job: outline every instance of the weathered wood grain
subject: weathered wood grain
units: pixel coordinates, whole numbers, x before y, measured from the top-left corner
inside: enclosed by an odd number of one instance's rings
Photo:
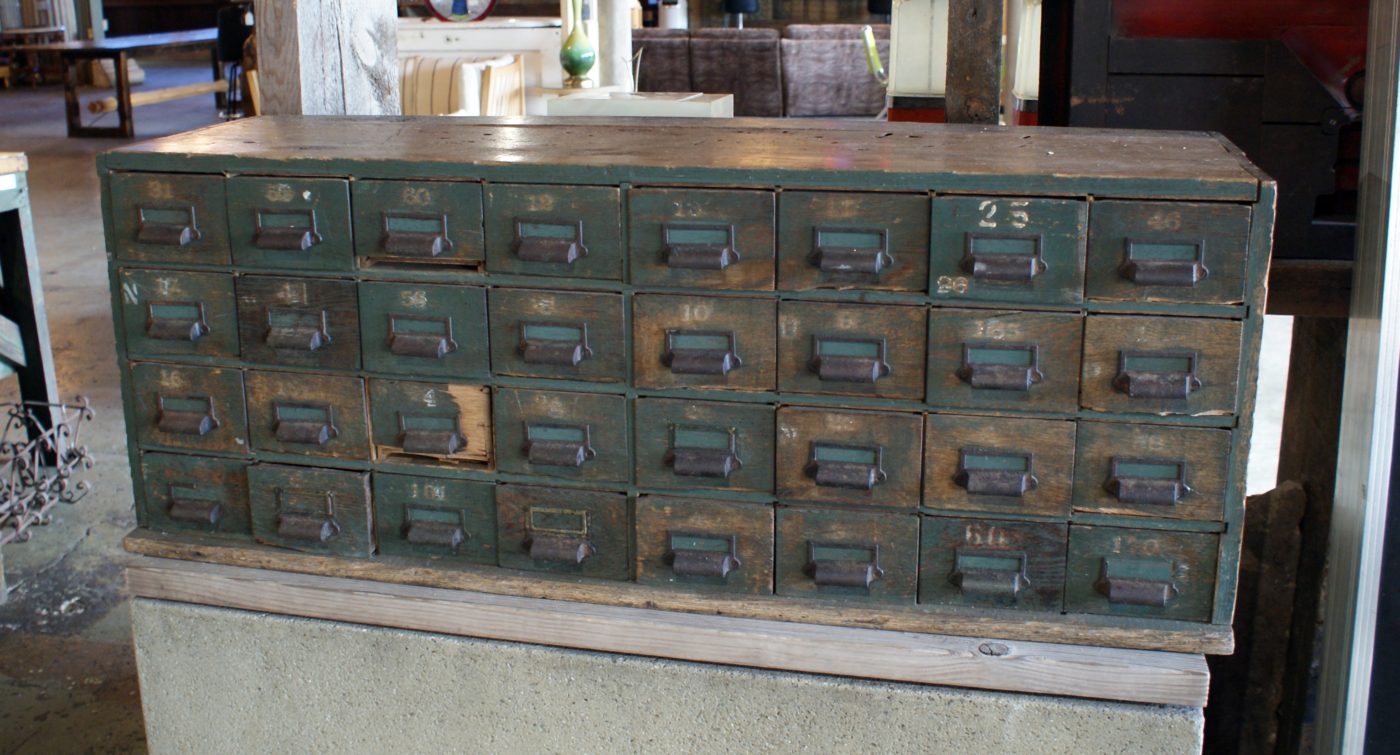
[[[775,283],[775,197],[773,191],[640,188],[628,192],[628,246],[631,280],[642,285],[747,290],[773,290]],[[728,234],[727,247],[738,255],[722,269],[698,269],[668,262],[666,237],[668,226],[701,227]]]
[[[579,480],[629,482],[632,470],[629,435],[629,404],[622,396],[588,393],[497,388],[493,402],[496,463],[500,471]],[[560,458],[534,447],[538,442],[566,441],[583,446],[582,457]],[[568,433],[551,432],[566,427]]]
[[[626,357],[626,334],[623,296],[607,293],[585,293],[517,288],[494,288],[488,293],[492,336],[490,340],[492,370],[499,375],[552,378],[619,383],[627,381],[629,367]],[[579,330],[584,342],[577,364],[526,356],[527,328],[533,326],[555,327],[562,326]]]
[[[711,592],[771,594],[773,589],[774,512],[771,504],[727,502],[660,496],[643,496],[636,501],[636,572],[638,582],[645,585]],[[724,575],[679,573],[675,565],[676,552],[671,541],[676,536],[693,539],[708,539],[712,543],[732,538],[732,552],[735,564]]]
[[[370,412],[375,458],[439,464],[466,464],[478,468],[491,466],[493,441],[490,388],[486,386],[369,379]],[[431,433],[456,433],[460,447],[454,452],[448,452],[446,437],[429,439],[434,449],[418,448],[412,435],[417,432],[421,438],[425,429]]]
[[[362,378],[250,370],[246,376],[247,403],[249,416],[251,445],[254,450],[296,454],[313,457],[369,460],[371,455],[364,382]],[[310,429],[329,425],[318,438],[293,432],[297,425]],[[279,438],[279,424],[284,426]]]
[[[361,347],[357,284],[352,281],[328,280],[299,277],[262,276],[240,276],[236,282],[239,339],[242,358],[247,362],[298,367],[316,367],[338,369],[358,369],[361,364]]]
[[[1078,408],[1083,329],[1083,317],[1073,314],[935,308],[929,313],[929,331],[927,404],[944,408],[975,408],[1072,413]],[[1007,369],[979,362],[999,356],[1025,357],[1026,367],[1032,370],[1029,383],[995,379],[982,382],[989,369]]]
[[[1023,611],[1061,612],[1063,601],[1068,525],[1060,523],[924,516],[921,525],[919,603],[1012,608]],[[991,567],[1001,571],[993,576],[986,573]],[[1004,568],[1019,561],[1018,567]]]
[[[912,307],[784,301],[779,304],[779,389],[785,392],[854,395],[920,400],[924,396],[927,343],[927,318],[923,307]],[[879,377],[869,381],[870,370],[864,370],[863,382],[856,382],[823,372],[820,361],[821,339],[837,345],[854,341],[865,341],[883,352]]]
[[[809,598],[822,598],[855,604],[915,603],[917,593],[919,533],[918,516],[911,514],[893,514],[827,509],[780,507],[777,511],[776,556],[776,594]],[[845,564],[875,567],[867,585],[823,583],[819,561],[828,559]]]
[[[721,388],[733,390],[770,391],[777,387],[777,353],[776,336],[777,302],[772,300],[707,296],[670,296],[647,294],[633,298],[633,382],[638,388]],[[741,362],[724,374],[693,374],[667,361],[667,330],[683,334],[711,333],[732,336],[735,352]]]
[[[261,109],[263,113],[321,115],[331,114],[390,115],[399,113],[395,5],[371,0],[345,0],[333,3],[257,0],[259,71],[262,96]]]
[[[1191,621],[1207,621],[1210,617],[1214,602],[1215,579],[1220,536],[1212,533],[1180,532],[1080,525],[1071,525],[1065,604],[1066,611],[1130,616],[1169,618]],[[1170,585],[1165,602],[1158,606],[1109,597],[1105,562],[1114,558],[1150,562],[1163,567],[1161,574],[1155,570],[1150,578],[1157,584]]]
[[[1073,509],[1106,514],[1221,522],[1227,497],[1231,439],[1229,430],[1081,421],[1078,425]],[[1106,487],[1115,458],[1185,464],[1183,479],[1189,490],[1181,492],[1176,504],[1124,502]]]
[[[927,286],[929,227],[929,198],[923,194],[902,194],[878,192],[815,192],[787,191],[779,194],[778,283],[780,289],[798,291],[821,288],[890,290],[923,292]],[[829,260],[825,270],[817,254],[825,231],[855,232],[884,236],[886,260],[879,273],[833,269]]]
[[[1235,414],[1240,371],[1242,325],[1240,321],[1193,318],[1166,318],[1091,316],[1086,319],[1081,388],[1081,407],[1091,411],[1156,415],[1229,416]],[[1115,384],[1120,368],[1121,352],[1197,354],[1195,373],[1201,385],[1184,398],[1133,397]]]
[[[252,530],[255,540],[284,548],[340,556],[367,557],[374,552],[373,511],[371,504],[368,473],[274,464],[256,464],[249,467],[248,474]]]
[[[886,507],[914,508],[919,505],[922,461],[923,419],[920,415],[888,412],[837,411],[784,405],[777,413],[777,452],[775,473],[778,497],[784,499],[870,505]],[[819,480],[820,468],[814,464],[813,455],[827,448],[849,448],[862,452],[862,462],[876,466],[874,482],[867,488],[842,486]]]
[[[28,168],[27,158],[25,153],[17,152],[0,152],[0,174],[22,172],[26,172]]]
[[[968,416],[940,414],[929,416],[926,421],[924,487],[923,505],[927,508],[1012,514],[1034,514],[1064,517],[1069,511],[1073,473],[1076,428],[1073,422],[1055,420]],[[985,478],[988,469],[1003,469],[1009,472],[1024,471],[1031,476],[1022,480],[1025,489],[1018,495],[980,485],[979,470]]]

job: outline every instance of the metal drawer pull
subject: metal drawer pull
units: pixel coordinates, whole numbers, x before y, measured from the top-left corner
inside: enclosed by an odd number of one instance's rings
[[[317,230],[317,222],[315,209],[260,209],[255,212],[255,225],[254,246],[263,249],[290,251],[305,251],[322,242],[322,237]]]
[[[333,406],[329,404],[290,404],[274,403],[275,437],[279,442],[322,446],[338,436],[338,429],[334,426]]]
[[[1024,553],[982,549],[957,549],[954,568],[950,578],[951,583],[959,587],[964,596],[1010,601],[1015,599],[1021,589],[1029,585],[1026,570],[1027,557]]]
[[[869,589],[873,582],[882,578],[884,573],[879,564],[879,545],[826,544],[808,541],[809,555],[806,571],[818,586]]]
[[[1039,483],[1034,475],[1034,455],[1029,453],[1009,452],[988,449],[966,448],[959,451],[959,467],[954,477],[955,483],[964,488],[971,494],[1022,497],[1027,491],[1035,489]]]
[[[1121,276],[1140,285],[1193,287],[1210,273],[1204,265],[1205,240],[1165,242],[1126,239],[1125,244],[1125,255],[1118,269]]]
[[[962,268],[977,280],[1014,283],[1029,283],[1047,268],[1041,256],[1041,235],[1031,235],[967,233]]]
[[[671,446],[664,460],[676,476],[683,476],[725,479],[743,466],[737,454],[737,437],[734,429],[678,425],[672,425],[671,430]]]
[[[541,364],[574,367],[594,354],[587,344],[587,323],[543,322],[521,322],[518,351],[526,364]]]
[[[1095,586],[1096,590],[1107,597],[1110,603],[1161,608],[1180,593],[1174,582],[1177,569],[1174,560],[1162,558],[1135,558],[1119,556],[1107,556],[1102,559],[1101,575]]]
[[[706,270],[722,270],[740,261],[740,255],[735,246],[735,229],[733,225],[722,225],[691,223],[668,223],[662,224],[663,249],[667,266],[671,268]]]
[[[204,305],[200,302],[166,301],[152,301],[147,304],[146,336],[155,340],[195,342],[210,331],[205,315]]]
[[[571,565],[578,565],[597,552],[588,537],[588,512],[565,509],[540,507],[530,509],[527,516],[528,537],[526,544],[531,559]]]
[[[330,344],[332,339],[328,331],[328,318],[325,310],[309,310],[268,307],[267,312],[267,323],[268,329],[264,339],[265,344],[275,349],[292,350],[314,352]]]
[[[181,247],[186,246],[202,238],[197,226],[194,206],[187,206],[180,208],[139,208],[136,241],[140,243]]]
[[[662,362],[674,374],[707,375],[723,375],[742,366],[742,361],[737,352],[737,341],[733,331],[694,331],[666,330],[665,351],[662,356]]]
[[[732,535],[726,536],[674,532],[669,534],[670,561],[673,573],[677,576],[688,578],[706,578],[724,580],[729,573],[741,567],[741,562],[737,556],[737,537]]]
[[[1038,368],[1039,345],[988,343],[964,343],[962,349],[962,365],[957,372],[958,377],[975,389],[1018,391],[1029,391],[1031,386],[1042,381],[1044,376]]]
[[[528,221],[516,219],[514,223],[514,238],[512,248],[517,258],[523,261],[569,265],[589,254],[583,240],[583,220],[547,220],[539,219]]]
[[[809,447],[809,459],[804,471],[818,486],[870,491],[876,485],[886,480],[888,476],[882,467],[883,447],[878,445],[869,446],[824,442],[812,442]]]
[[[526,441],[523,449],[529,463],[548,466],[578,467],[596,456],[596,451],[590,446],[590,429],[589,425],[535,424],[526,423],[525,428]]]
[[[183,435],[204,436],[218,428],[221,423],[215,415],[212,397],[202,396],[169,397],[157,395],[158,408],[157,427],[161,432]]]
[[[888,230],[883,228],[860,229],[854,228],[818,227],[813,229],[813,250],[808,260],[823,272],[878,275],[894,262],[888,250]]]
[[[854,338],[819,336],[814,335],[812,339],[812,355],[808,365],[810,370],[818,375],[819,379],[824,381],[874,383],[892,372],[886,360],[886,342],[884,338]]]
[[[308,491],[286,491],[279,488],[276,492],[277,517],[276,524],[278,536],[290,539],[324,543],[340,533],[341,529],[334,517],[334,493],[327,491],[318,492]]]
[[[1192,491],[1186,482],[1187,464],[1183,461],[1155,459],[1140,459],[1113,457],[1110,463],[1110,476],[1103,486],[1122,503],[1170,506],[1178,503],[1182,497]]]
[[[461,510],[444,507],[411,504],[405,506],[403,536],[410,544],[445,548],[455,551],[468,539],[464,521],[464,514]]]
[[[1132,398],[1169,399],[1187,399],[1191,393],[1201,388],[1202,384],[1196,374],[1198,355],[1193,351],[1167,351],[1153,352],[1119,351],[1119,370],[1113,381],[1114,388]]]
[[[171,484],[168,488],[169,505],[166,513],[171,520],[197,525],[205,525],[212,529],[217,527],[222,515],[222,502],[216,492],[202,490],[196,487]]]
[[[380,249],[385,255],[402,257],[433,258],[453,249],[453,243],[448,237],[446,214],[395,212],[383,212],[383,233],[380,244]]]
[[[449,416],[399,413],[399,445],[405,453],[449,456],[460,452],[467,447],[467,438],[459,432],[459,415],[455,414]]]
[[[448,316],[438,316],[407,314],[389,314],[389,331],[386,342],[388,350],[395,355],[432,359],[440,359],[457,350],[458,344],[453,338],[452,319]]]

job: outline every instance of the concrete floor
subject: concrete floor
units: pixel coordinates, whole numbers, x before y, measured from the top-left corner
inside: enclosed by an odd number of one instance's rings
[[[3,557],[10,584],[9,602],[0,607],[0,753],[145,752],[145,743],[130,637],[128,603],[119,578],[126,557],[119,542],[134,523],[113,341],[94,155],[123,141],[67,139],[60,88],[0,90],[0,151],[21,151],[29,154],[31,197],[61,393],[88,396],[98,415],[85,438],[97,463],[88,476],[96,491],[76,506],[57,510],[51,526],[38,530],[31,542],[6,546]],[[1271,321],[1264,350],[1266,362],[1249,488],[1253,491],[1273,487],[1283,377],[1287,369],[1288,321]],[[138,108],[135,116],[138,139],[175,133],[217,121],[211,97],[200,97]],[[207,65],[198,61],[145,61],[148,88],[205,80]],[[0,387],[0,400],[11,400],[12,382]]]

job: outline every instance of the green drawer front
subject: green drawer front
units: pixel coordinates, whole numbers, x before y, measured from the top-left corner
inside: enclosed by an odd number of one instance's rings
[[[1093,204],[1085,290],[1089,300],[1140,302],[1154,301],[1212,304],[1236,304],[1245,301],[1246,263],[1252,210],[1244,205],[1162,202],[1097,201]]]
[[[112,218],[111,239],[118,259],[146,262],[168,262],[224,265],[230,261],[229,230],[226,213],[225,179],[221,176],[145,173],[112,173],[110,185]]]
[[[358,370],[361,362],[359,312],[355,282],[306,278],[255,276],[245,276],[237,279],[239,334],[242,357],[247,362],[291,366]]]
[[[629,250],[632,281],[640,285],[714,289],[773,290],[775,281],[775,199],[772,191],[647,188],[629,191]]]
[[[919,414],[843,411],[785,406],[777,410],[777,441],[776,480],[778,498],[786,499],[905,508],[916,508],[920,502],[921,454],[923,419]]]
[[[361,378],[259,371],[248,371],[247,390],[253,450],[330,458],[364,460],[371,458],[365,402],[365,384]]]
[[[1228,416],[1236,412],[1241,349],[1242,323],[1238,321],[1197,318],[1135,317],[1094,315],[1087,318],[1081,387],[1081,407],[1090,411],[1159,416],[1169,415]]]
[[[253,535],[258,541],[295,550],[344,556],[369,557],[374,551],[371,507],[368,473],[280,465],[256,464],[248,469],[251,503]]]
[[[919,401],[924,395],[927,334],[925,309],[919,307],[836,304],[784,301],[779,306],[779,389],[784,392],[853,395]]]
[[[636,501],[636,570],[638,583],[657,586],[730,593],[769,594],[773,591],[774,514],[770,504],[723,502],[692,498],[645,496]]]
[[[485,289],[481,287],[363,282],[358,285],[363,362],[366,370],[397,375],[443,378],[482,379],[490,373]]]
[[[1181,532],[1075,525],[1071,527],[1065,606],[1067,612],[1199,621],[1210,621],[1216,582],[1219,535],[1210,533]]]
[[[481,184],[466,182],[358,180],[352,183],[355,235],[355,253],[361,260],[361,266],[378,262],[464,265],[475,266],[484,259],[483,202]]]
[[[924,506],[928,508],[1012,514],[1029,514],[1068,517],[1071,502],[1076,430],[1074,421],[945,415],[929,415],[926,424],[924,486]]]
[[[920,604],[988,607],[1059,613],[1063,603],[1068,529],[1067,524],[966,518],[924,517],[922,521],[919,596]]]
[[[232,536],[250,536],[251,530],[246,461],[178,454],[146,453],[142,457],[141,471],[144,488],[143,504],[149,526],[156,530],[173,531],[189,531]]]
[[[875,513],[780,507],[777,512],[776,557],[776,592],[780,595],[865,602],[915,603],[917,587],[919,523],[916,515]]]
[[[935,308],[930,314],[929,329],[927,403],[936,408],[968,408],[1073,413],[1078,409],[1083,327],[1083,319],[1080,315]]]
[[[227,274],[132,270],[120,271],[121,312],[127,354],[136,357],[237,357],[239,353],[238,326],[233,277]]]
[[[798,291],[817,289],[866,289],[923,292],[928,285],[929,197],[925,194],[901,194],[866,192],[816,192],[790,191],[780,194],[778,283],[781,290]]]
[[[638,486],[677,489],[720,489],[772,491],[774,483],[774,410],[772,406],[703,401],[644,398],[636,400],[636,478]]]
[[[495,288],[490,291],[491,351],[492,370],[498,375],[564,379],[617,383],[626,382],[628,373],[625,343],[624,301],[622,295],[605,293],[574,293],[525,289]]]
[[[961,301],[1071,304],[1083,299],[1085,241],[1088,215],[1086,202],[1071,200],[939,196],[932,200],[930,292],[935,299],[950,303]]]
[[[630,575],[628,498],[623,494],[558,488],[505,485],[496,490],[499,565],[507,568],[560,573],[615,580],[628,580]]]
[[[375,379],[369,379],[370,411],[376,458],[382,461],[407,462],[487,468],[492,458],[492,433],[490,388],[478,385],[429,383]]]
[[[228,180],[228,212],[234,263],[242,267],[324,271],[351,270],[354,262],[348,182],[340,179],[233,177]]]
[[[242,454],[248,453],[248,428],[243,397],[243,375],[239,370],[176,366],[150,363],[131,364],[132,386],[137,426],[133,433],[141,446]]]
[[[777,388],[776,302],[771,300],[721,297],[638,295],[633,300],[633,383],[640,388],[705,388],[771,392]]]
[[[489,483],[394,474],[374,473],[373,478],[373,495],[377,538],[380,554],[423,558],[444,561],[495,565],[496,561],[496,513],[493,484]]]
[[[574,278],[621,280],[623,251],[620,190],[612,187],[552,186],[497,184],[486,188],[486,250],[487,270],[497,274],[541,275]]]
[[[584,480],[624,483],[629,481],[632,469],[628,432],[628,402],[621,396],[581,393],[497,388],[493,400],[496,464],[502,472]]]
[[[1223,520],[1231,463],[1231,431],[1084,421],[1079,423],[1074,492],[1074,511],[1116,515],[1215,521]]]

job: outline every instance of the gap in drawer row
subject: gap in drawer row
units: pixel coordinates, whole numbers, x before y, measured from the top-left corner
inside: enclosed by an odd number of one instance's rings
[[[364,558],[376,554],[432,559],[437,565],[480,564],[689,590],[939,606],[968,606],[1201,621],[1211,621],[1220,538],[1217,533],[832,509],[663,495],[628,496],[623,493],[324,469],[148,452],[143,454],[144,502],[149,525],[158,530],[196,530],[310,552]]]
[[[1072,304],[1086,301],[1233,305],[1245,302],[1251,210],[1247,204],[994,197],[847,191],[528,185],[430,181],[401,181],[118,173],[112,176],[114,246],[118,259],[146,262],[187,263],[330,272],[384,264],[628,282],[638,286],[719,290],[801,290],[844,288],[923,293],[942,299],[1020,304]]]

